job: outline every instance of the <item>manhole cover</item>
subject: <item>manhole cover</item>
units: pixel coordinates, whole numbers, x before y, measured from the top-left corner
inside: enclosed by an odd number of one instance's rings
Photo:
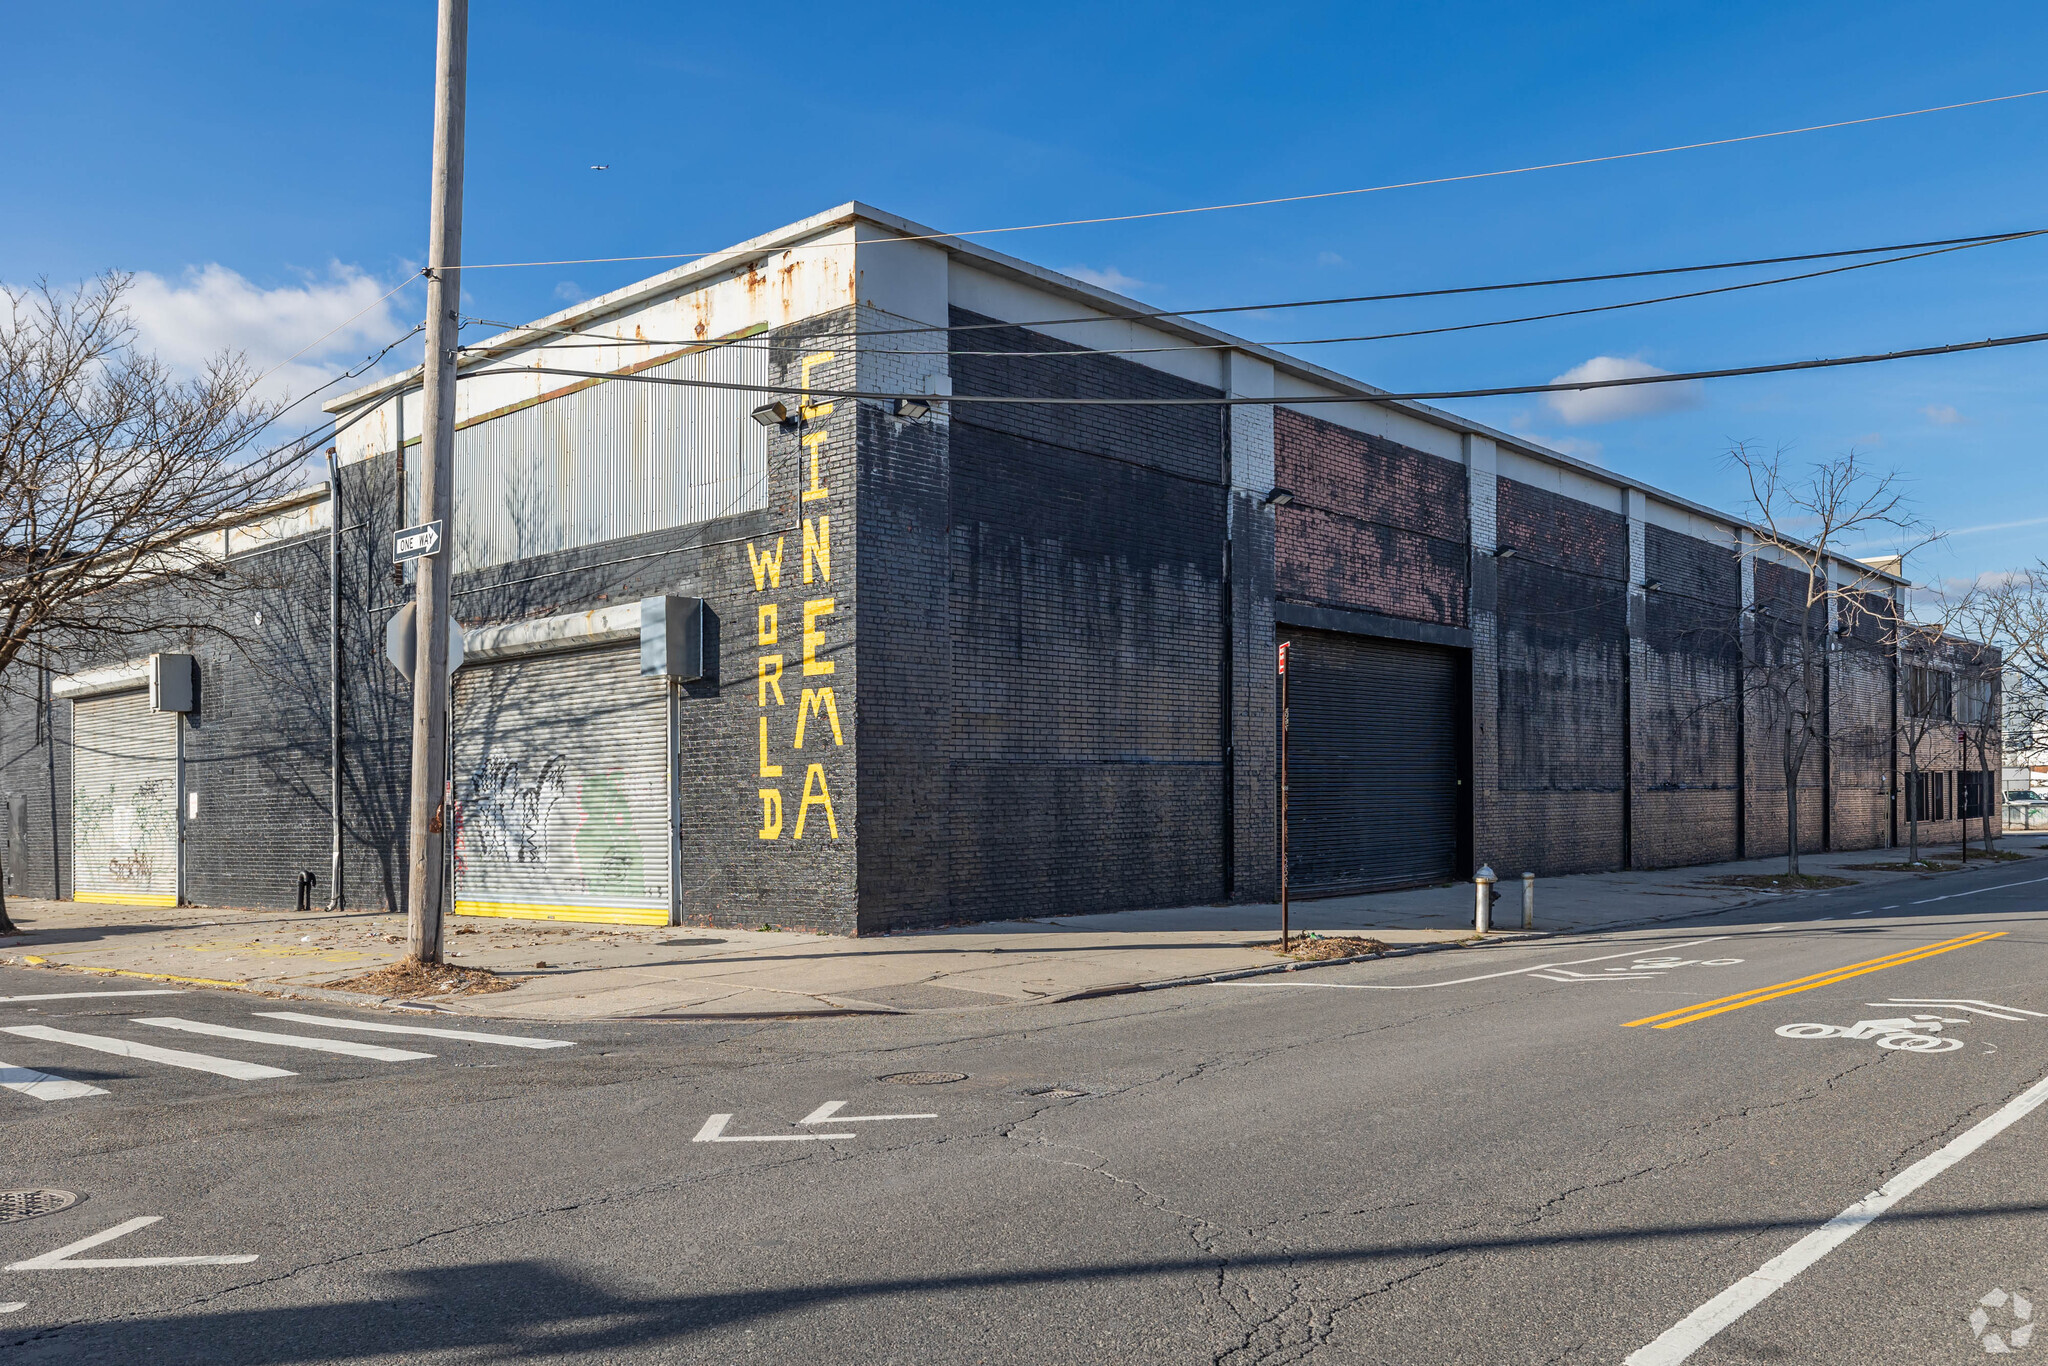
[[[914,1085],[932,1085],[953,1083],[967,1079],[967,1074],[952,1072],[907,1072],[882,1076],[880,1080],[897,1084]]]
[[[73,1192],[42,1189],[38,1190],[16,1190],[0,1192],[0,1222],[15,1222],[34,1218],[64,1210],[76,1203],[78,1197]]]

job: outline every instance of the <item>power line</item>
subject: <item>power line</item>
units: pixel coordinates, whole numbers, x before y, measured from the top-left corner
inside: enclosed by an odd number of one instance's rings
[[[868,337],[941,332],[966,332],[1008,327],[1039,328],[1044,326],[1137,321],[1417,299],[1675,275],[1937,248],[1995,243],[2043,235],[2048,229],[2033,229],[1888,245],[1598,274],[1373,294],[1188,309],[1155,309],[1105,316],[1101,314],[1021,321],[811,333],[811,337],[848,336]],[[550,332],[577,337],[593,336],[573,329],[504,323],[477,319],[472,321],[516,331]],[[648,345],[705,346],[702,338],[685,341],[647,341]],[[619,343],[638,343],[640,338],[618,338]]]
[[[1335,403],[1424,401],[1580,391],[1831,368],[1974,351],[2048,341],[2048,332],[1872,354],[1576,382],[1428,391],[1262,397],[1222,396],[1211,398],[1109,398],[1038,396],[976,396],[846,390],[753,384],[535,366],[521,366],[465,372],[463,378],[536,374],[769,394],[803,394],[807,397],[890,402],[903,398],[940,406],[973,403],[1004,405],[1148,407],[1290,406]]]
[[[1496,178],[1712,148],[1856,126],[2048,95],[2048,88],[1917,109],[1670,146],[1486,171],[1361,187],[1198,206],[937,233],[868,239],[870,243],[931,241],[1146,220],[1322,200]],[[460,268],[474,270],[707,258],[722,252],[706,251],[593,258],[466,264]]]
[[[1413,338],[1603,313],[1807,280],[2043,235],[2048,229],[1970,240],[1928,251],[1725,286],[1581,308],[1452,325],[1371,334],[1264,341],[1257,344],[1274,347],[1324,345]],[[1118,356],[1229,350],[1241,345],[1237,341],[1172,345],[1092,348],[1073,346],[1042,350],[938,350],[862,347],[863,354],[938,357],[1059,357],[1099,355]],[[756,350],[786,348],[788,343],[739,339],[713,343],[636,338],[599,338],[565,329],[536,328],[583,340],[550,344],[550,350],[602,348],[620,346],[678,346],[708,349],[712,347]],[[807,335],[814,342],[822,336],[847,336],[857,339],[911,329]],[[1029,329],[1034,323],[969,324],[953,330],[979,330],[994,327]],[[1641,274],[1666,274],[1723,267],[1682,267]],[[517,331],[516,325],[478,319],[472,321]],[[1858,253],[1842,252],[1797,259],[1815,259]],[[1283,303],[1279,308],[1303,306]]]

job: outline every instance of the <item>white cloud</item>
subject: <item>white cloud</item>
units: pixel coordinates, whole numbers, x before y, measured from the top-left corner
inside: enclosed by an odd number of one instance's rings
[[[575,281],[565,280],[557,283],[552,292],[555,298],[569,304],[580,303],[591,296]]]
[[[1099,270],[1084,266],[1073,266],[1065,269],[1064,273],[1076,279],[1103,289],[1121,293],[1128,293],[1149,287],[1147,282],[1127,276],[1115,267],[1107,267]]]
[[[1963,425],[1969,423],[1971,419],[1960,413],[1953,405],[1930,405],[1920,410],[1932,423],[1939,425]]]
[[[1316,258],[1316,262],[1319,266],[1332,267],[1348,265],[1348,260],[1336,252],[1326,250],[1319,252]]]
[[[391,286],[350,267],[334,262],[323,277],[307,274],[298,283],[263,289],[232,269],[216,264],[188,268],[175,282],[145,271],[136,274],[126,300],[141,346],[181,373],[196,373],[220,351],[243,352],[258,375],[273,370],[257,389],[260,399],[295,398],[321,385],[400,335],[410,323],[399,312],[401,296],[379,300]],[[386,366],[416,362],[419,356],[392,354]]]
[[[1698,406],[1703,401],[1700,381],[1681,381],[1664,384],[1648,384],[1546,394],[1545,402],[1560,419],[1572,425],[1587,425],[1671,412]],[[1600,381],[1660,375],[1670,373],[1638,359],[1599,355],[1555,377],[1550,383],[1561,384],[1583,381]]]

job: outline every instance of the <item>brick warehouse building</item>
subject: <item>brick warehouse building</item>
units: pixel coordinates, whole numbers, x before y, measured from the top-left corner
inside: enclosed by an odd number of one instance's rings
[[[453,690],[457,913],[873,931],[1013,916],[1270,898],[1277,892],[1275,640],[1292,646],[1292,886],[1306,894],[1452,881],[1482,862],[1544,874],[1693,863],[1784,851],[1783,792],[1769,725],[1739,706],[1743,610],[1798,602],[1794,570],[1749,548],[1740,520],[1290,357],[860,205],[848,205],[481,343],[463,363],[450,549],[467,654]],[[418,371],[339,398],[339,527],[326,487],[223,539],[282,585],[250,603],[237,649],[209,639],[156,641],[158,687],[147,660],[85,661],[0,717],[9,885],[16,894],[231,905],[290,905],[302,869],[326,881],[331,834],[329,688],[340,695],[347,903],[398,908],[402,901],[411,690],[383,659],[384,631],[411,591],[392,567],[392,531],[417,519]],[[1875,616],[1856,616],[1829,659],[1828,743],[1802,773],[1802,848],[1880,848],[1901,837],[1900,673]],[[695,599],[708,607],[710,672],[694,679],[643,673],[643,634],[679,630]],[[1918,767],[1955,788],[1921,838],[1954,841],[1973,777],[1950,729],[1927,726]],[[1154,407],[946,403],[946,395],[1196,400]],[[1904,581],[1847,560],[1836,571],[1886,600]],[[929,394],[929,415],[842,394]],[[190,710],[172,707],[184,654],[197,657]],[[330,625],[341,636],[339,679],[327,674]],[[330,546],[342,609],[330,621]],[[779,396],[790,420],[751,413]]]

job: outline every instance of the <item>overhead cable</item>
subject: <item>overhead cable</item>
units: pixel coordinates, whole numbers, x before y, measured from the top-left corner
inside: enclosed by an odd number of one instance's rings
[[[2048,95],[2048,88],[1923,108],[1683,144],[1487,171],[1360,187],[1187,207],[937,233],[866,239],[863,244],[931,241],[1146,220],[1322,200],[1496,178],[1712,148],[1856,126]],[[471,270],[699,259],[722,254],[725,250],[591,258],[464,264],[458,268]],[[844,244],[802,244],[840,249]]]
[[[1706,289],[1546,313],[1382,333],[1261,341],[1258,345],[1276,347],[1324,345],[1413,338],[1596,314],[1808,280],[2042,235],[2046,229],[2026,233],[1965,240],[1961,244],[1814,271]],[[938,357],[1051,357],[1104,355],[1115,356],[1229,350],[1242,346],[1239,341],[1169,345],[1091,348],[1072,346],[1040,350],[941,350],[862,347],[862,354]],[[716,342],[602,337],[562,329],[532,328],[580,339],[546,344],[550,351],[628,346],[740,349],[787,349],[788,343],[738,339]],[[806,342],[815,343],[833,335],[856,339],[912,329],[873,332],[806,334]],[[1034,323],[970,324],[954,330],[971,330],[994,327],[1029,329]],[[488,325],[520,330],[513,325],[474,319]],[[1714,269],[1718,267],[1685,267],[1678,270]],[[1674,270],[1643,274],[1670,274]]]
[[[534,374],[768,394],[801,394],[807,399],[839,399],[890,402],[904,398],[941,407],[965,404],[1064,406],[1153,407],[1289,406],[1337,403],[1423,401],[1580,391],[1843,367],[2036,343],[2048,340],[2047,332],[1879,353],[1588,381],[1405,392],[1373,391],[1335,395],[1225,396],[1192,398],[1119,398],[1005,395],[940,395],[886,391],[843,390],[705,380],[537,366],[517,366],[463,372],[461,379]]]

